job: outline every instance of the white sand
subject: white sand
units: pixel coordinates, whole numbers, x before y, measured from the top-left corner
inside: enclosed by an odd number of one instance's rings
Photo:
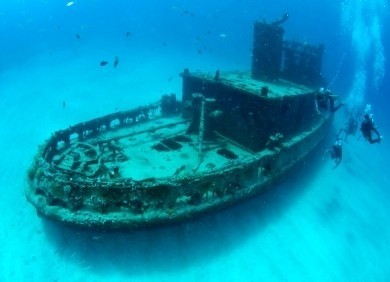
[[[385,281],[390,275],[390,207],[388,203],[390,176],[387,170],[389,155],[389,144],[372,145],[352,137],[345,146],[343,163],[334,171],[329,160],[321,161],[319,156],[278,188],[230,209],[179,225],[156,229],[110,233],[89,232],[65,228],[38,218],[32,206],[26,202],[23,191],[27,169],[38,146],[53,131],[86,119],[156,100],[164,93],[176,92],[180,97],[181,81],[177,75],[184,67],[193,65],[177,54],[158,59],[151,54],[133,56],[119,55],[121,59],[118,69],[99,67],[100,58],[89,54],[77,55],[64,53],[36,59],[21,66],[0,72],[1,149],[0,170],[2,214],[0,218],[0,281],[263,281]]]

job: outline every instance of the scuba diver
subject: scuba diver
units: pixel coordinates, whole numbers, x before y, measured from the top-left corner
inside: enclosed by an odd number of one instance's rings
[[[349,118],[347,123],[345,127],[340,129],[339,133],[336,135],[339,136],[343,131],[345,134],[344,141],[348,142],[347,141],[347,139],[349,135],[355,135],[357,131],[358,127],[358,122],[356,118],[352,115]]]
[[[328,89],[320,88],[315,94],[315,105],[317,113],[320,113],[320,108],[326,110],[330,109],[329,110],[333,113],[337,111],[340,107],[344,105],[343,103],[339,103],[339,105],[335,106],[335,101],[338,97],[337,95],[333,95],[331,91]]]
[[[330,155],[330,157],[335,163],[334,169],[341,163],[343,150],[342,149],[342,139],[338,137],[337,136],[336,142],[330,147],[326,150],[325,150],[323,159],[324,159],[326,155]]]
[[[370,144],[379,143],[383,137],[380,134],[376,127],[373,119],[373,115],[368,113],[365,113],[363,117],[363,120],[361,124],[360,129],[362,133],[364,138],[367,139]],[[377,136],[377,138],[373,139],[372,135],[373,131]]]

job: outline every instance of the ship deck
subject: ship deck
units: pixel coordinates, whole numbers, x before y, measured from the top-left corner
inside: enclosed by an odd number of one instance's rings
[[[313,88],[286,80],[282,79],[279,79],[275,81],[269,81],[253,79],[250,72],[236,71],[234,72],[224,72],[220,74],[217,82],[215,79],[215,74],[211,73],[199,72],[191,72],[191,76],[206,82],[213,83],[218,83],[227,87],[233,88],[244,92],[248,94],[252,94],[257,96],[261,96],[261,92],[260,90],[264,87],[268,88],[267,99],[280,98],[286,96],[293,96],[306,94],[314,91]]]
[[[78,174],[82,177],[103,178],[109,177],[112,170],[112,177],[129,178],[136,180],[141,180],[151,178],[164,178],[174,176],[183,176],[188,173],[207,172],[220,169],[233,160],[238,160],[252,155],[252,153],[233,141],[218,134],[212,141],[204,140],[200,157],[199,152],[199,146],[198,135],[185,134],[190,122],[178,116],[171,117],[157,118],[129,127],[120,128],[114,131],[106,131],[96,137],[85,140],[72,142],[70,147],[63,152],[57,163],[57,168]]]

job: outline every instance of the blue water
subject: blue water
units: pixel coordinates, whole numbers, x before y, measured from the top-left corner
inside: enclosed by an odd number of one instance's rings
[[[262,1],[254,0],[198,1],[192,0],[96,1],[29,1],[0,1],[0,130],[0,187],[0,281],[390,281],[390,275],[390,177],[387,169],[390,156],[390,128],[389,124],[390,88],[389,62],[390,52],[390,2],[385,0],[293,0]],[[287,39],[296,39],[327,46],[322,70],[329,87],[349,104],[336,113],[334,133],[345,123],[348,109],[371,103],[375,120],[384,139],[380,144],[370,144],[356,134],[344,144],[344,157],[340,166],[334,169],[331,160],[321,160],[322,152],[317,152],[292,176],[272,190],[226,210],[174,226],[126,232],[103,233],[71,229],[39,218],[24,197],[25,173],[38,146],[54,131],[93,117],[155,101],[164,93],[181,93],[181,81],[178,75],[184,68],[207,70],[249,70],[251,60],[252,28],[255,20],[273,21],[286,12],[291,16],[284,25]],[[119,58],[118,68],[111,67],[115,56]],[[109,65],[102,67],[100,61],[109,61]]]

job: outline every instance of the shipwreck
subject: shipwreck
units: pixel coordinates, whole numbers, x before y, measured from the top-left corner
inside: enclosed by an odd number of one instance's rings
[[[120,111],[77,124],[56,132],[41,145],[28,172],[25,193],[28,200],[36,209],[39,215],[68,224],[91,228],[116,229],[156,225],[185,220],[234,203],[271,187],[301,162],[316,148],[327,133],[332,121],[332,114],[328,112],[317,113],[314,105],[316,89],[324,83],[321,71],[324,46],[284,40],[284,30],[280,23],[268,23],[261,21],[254,23],[253,58],[251,72],[231,72],[217,71],[210,73],[195,72],[185,69],[181,74],[183,82],[181,100],[174,94],[166,94],[158,102],[125,111]]]

